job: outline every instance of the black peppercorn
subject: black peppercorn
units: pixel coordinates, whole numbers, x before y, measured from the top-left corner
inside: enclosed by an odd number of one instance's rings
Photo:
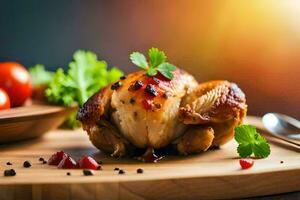
[[[11,162],[7,162],[6,165],[12,165],[12,163]]]
[[[131,99],[130,97],[130,103],[133,104],[134,104],[136,100],[134,100],[136,99],[132,97]]]
[[[156,109],[160,109],[161,108],[161,104],[159,103],[154,103],[154,105]]]
[[[138,170],[137,168],[137,173],[143,173],[143,169],[139,168]]]
[[[69,176],[72,174],[69,172],[67,172],[66,175]]]
[[[125,171],[121,169],[121,171],[120,169],[118,173],[121,174],[125,174]]]
[[[114,171],[118,171],[120,169],[118,168],[114,168]]]
[[[5,170],[4,172],[4,176],[15,176],[16,175],[16,171],[13,169],[8,169],[10,170]]]
[[[83,172],[84,175],[87,176],[93,176],[94,174],[95,173],[91,170],[89,169],[84,169]]]
[[[114,83],[111,85],[111,90],[116,90],[123,84],[119,81]]]
[[[284,161],[280,161],[281,164],[285,162]]]
[[[137,80],[134,84],[132,88],[134,90],[138,90],[143,87],[143,82],[139,80]]]
[[[101,161],[96,162],[99,164],[103,164],[103,162]]]
[[[148,84],[145,89],[146,92],[153,96],[157,96],[158,94],[154,85],[150,84]]]
[[[47,164],[47,161],[45,160],[41,163],[43,164]]]
[[[97,167],[97,170],[102,170],[102,168],[99,164]]]
[[[29,162],[31,161],[26,160],[25,162],[24,160],[23,167],[28,168],[29,168],[33,165]]]
[[[167,91],[167,93],[166,91],[163,95],[162,94],[163,98],[168,99],[171,95],[171,93]]]
[[[40,157],[39,160],[40,161],[44,161],[44,158]]]

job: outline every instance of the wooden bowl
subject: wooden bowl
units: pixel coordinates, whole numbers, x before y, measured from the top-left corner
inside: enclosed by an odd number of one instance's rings
[[[0,144],[18,141],[28,139],[39,137],[51,130],[56,128],[63,122],[67,115],[76,110],[76,107],[68,107],[56,106],[40,104],[31,105],[5,110],[0,111]]]

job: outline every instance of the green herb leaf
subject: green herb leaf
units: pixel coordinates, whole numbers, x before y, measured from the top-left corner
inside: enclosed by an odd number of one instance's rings
[[[255,127],[250,125],[240,125],[235,128],[235,134],[234,139],[238,142],[239,146],[238,146],[237,150],[240,156],[244,158],[245,157],[251,156],[253,153],[255,157],[260,158],[264,158],[269,156],[270,152],[270,147],[269,145],[263,136],[262,136],[257,132]]]
[[[69,68],[67,72],[65,72],[60,68],[56,71],[45,92],[48,101],[53,103],[58,104],[69,106],[75,104],[82,106],[85,101],[92,95],[100,89],[104,87],[113,82],[117,81],[124,74],[118,68],[114,67],[109,70],[107,68],[107,63],[102,60],[98,60],[96,54],[92,52],[79,50],[74,53],[73,60],[69,64]],[[77,127],[79,123],[75,119],[74,112],[66,121],[64,124],[71,128]]]
[[[158,48],[151,48],[148,50],[148,54],[150,61],[150,63],[152,67],[156,67],[166,61],[167,58],[164,52],[159,50]]]
[[[171,80],[171,78],[172,80],[174,76],[172,72],[176,70],[176,67],[173,65],[169,63],[166,62],[161,64],[157,67],[157,69],[162,75]]]
[[[147,75],[151,76],[155,76],[158,72],[159,71],[162,75],[170,80],[174,78],[174,76],[172,72],[176,70],[175,66],[167,62],[166,61],[167,58],[164,52],[159,50],[158,48],[150,48],[148,52],[149,58],[150,59],[149,66],[145,57],[142,53],[136,52],[132,52],[134,53],[130,54],[130,58],[133,63],[146,71]]]
[[[92,95],[100,89],[104,87],[110,83],[116,81],[124,74],[115,67],[110,70],[107,70],[107,65],[105,61],[98,60],[96,55],[92,52],[79,50],[74,53],[73,60],[69,64],[69,70],[65,74],[62,69],[58,69],[55,74],[46,91],[46,95],[49,101],[54,103],[66,105],[70,105],[76,103],[82,106],[85,101]]]
[[[38,64],[35,65],[29,68],[29,72],[31,77],[31,79],[33,86],[48,85],[51,80],[52,80],[54,73],[55,72],[52,72],[45,70],[44,65]]]
[[[145,57],[142,53],[136,52],[134,52],[130,54],[130,58],[133,63],[141,68],[146,69],[148,69],[148,65],[147,61]]]
[[[53,78],[49,84],[47,90],[46,88],[45,94],[47,98],[48,101],[53,103],[70,106],[74,101],[75,103],[75,96],[74,91],[76,87],[71,79],[66,75],[65,74],[62,68],[59,68],[54,75]]]
[[[147,69],[147,74],[150,76],[155,76],[157,74],[157,70],[153,67],[151,67]]]
[[[237,149],[238,152],[241,158],[242,156],[242,158],[249,157],[252,153],[252,148],[250,144],[240,144]]]

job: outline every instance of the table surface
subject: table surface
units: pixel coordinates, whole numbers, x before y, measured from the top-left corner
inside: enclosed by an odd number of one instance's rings
[[[273,143],[279,142],[275,139],[272,143],[272,155],[266,159],[255,160],[255,166],[250,170],[246,171],[238,169],[237,159],[235,149],[237,144],[233,141],[220,150],[210,151],[199,155],[182,158],[173,158],[167,159],[158,164],[147,164],[138,162],[134,160],[124,159],[120,161],[109,157],[103,154],[93,147],[88,140],[87,135],[80,130],[73,131],[57,130],[49,133],[42,138],[34,140],[13,144],[0,146],[0,171],[9,167],[4,164],[8,161],[13,163],[13,168],[17,170],[17,176],[12,178],[0,177],[0,196],[10,194],[9,191],[13,193],[14,199],[16,194],[16,188],[20,191],[23,184],[53,184],[60,183],[60,184],[79,183],[119,182],[147,180],[166,179],[170,178],[203,177],[226,175],[227,176],[238,175],[242,176],[254,174],[263,174],[269,170],[281,172],[292,170],[296,173],[294,178],[300,176],[300,158],[299,151],[288,146],[282,146],[282,143],[278,146]],[[103,161],[103,171],[95,172],[102,176],[86,177],[82,177],[80,170],[67,170],[72,172],[72,177],[66,177],[66,170],[57,170],[54,166],[43,165],[37,160],[41,156],[47,159],[52,153],[62,149],[77,159],[84,154],[92,155],[98,160]],[[269,196],[270,199],[277,198],[283,199],[292,198],[300,198],[300,192]],[[120,176],[112,170],[117,167],[126,169],[126,176]],[[33,166],[28,169],[22,167],[23,160],[31,160]],[[262,125],[256,118],[250,118],[247,120],[258,127]],[[141,175],[134,173],[138,166],[143,168],[146,172]],[[285,181],[288,186],[290,181],[293,182],[293,175],[291,178],[287,177]],[[263,197],[257,197],[253,199],[260,199]],[[284,164],[279,162],[284,159]],[[21,183],[19,187],[13,187]],[[233,184],[234,180],[228,184]],[[269,176],[271,180],[273,176]],[[26,185],[26,190],[29,190]]]

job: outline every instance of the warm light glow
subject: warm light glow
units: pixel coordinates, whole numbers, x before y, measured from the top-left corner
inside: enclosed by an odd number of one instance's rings
[[[26,69],[18,68],[13,68],[13,73],[14,77],[18,77],[16,78],[21,82],[26,84],[28,82],[29,76],[27,75],[27,71],[24,70]]]
[[[7,100],[7,98],[3,92],[0,92],[0,105],[3,105]]]
[[[282,17],[286,18],[285,19],[285,22],[289,25],[294,28],[295,31],[297,31],[297,33],[300,33],[299,20],[300,22],[300,1],[298,0],[286,0],[284,1],[279,1],[280,3],[274,5],[277,5],[277,9],[282,11]],[[300,35],[297,36],[300,37]]]
[[[278,118],[274,115],[272,114],[269,114],[265,115],[262,119],[262,120],[264,124],[268,124],[270,126],[267,128],[272,128],[272,129],[276,128],[277,125],[278,127],[279,122]]]
[[[176,18],[176,26],[178,30],[174,28],[171,32],[167,30],[164,31],[166,35],[163,41],[167,41],[174,53],[168,51],[175,63],[177,58],[179,60],[186,59],[182,62],[184,68],[196,75],[197,79],[201,81],[212,79],[227,79],[240,83],[242,88],[246,88],[247,100],[249,104],[249,113],[256,113],[264,111],[270,111],[287,112],[289,105],[297,105],[300,100],[299,76],[300,70],[300,0],[294,0],[275,1],[267,0],[265,1],[257,0],[251,1],[226,1],[210,2],[204,3],[200,0],[197,7],[194,3],[176,6],[188,11],[183,17],[179,18],[175,15],[170,14],[170,18],[165,21],[169,22]],[[295,109],[294,115],[299,115],[299,109]]]

